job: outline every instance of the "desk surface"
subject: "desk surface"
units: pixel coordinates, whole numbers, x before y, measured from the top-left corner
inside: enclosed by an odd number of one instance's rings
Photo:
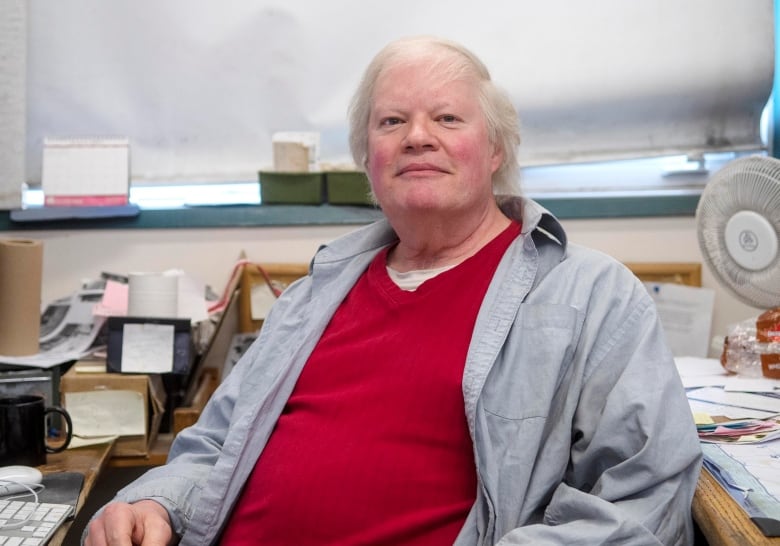
[[[64,452],[47,455],[47,463],[39,468],[44,474],[65,471],[78,472],[84,474],[84,480],[76,509],[77,513],[84,504],[85,500],[94,486],[100,474],[108,463],[113,447],[113,442],[96,445],[64,450]],[[70,526],[69,521],[57,531],[48,544],[52,546],[57,546],[62,543]]]
[[[150,449],[148,454],[144,456],[112,456],[108,464],[113,467],[157,466],[165,464],[174,437],[173,434],[159,434]]]
[[[726,546],[763,545],[780,546],[780,537],[769,538],[765,536],[755,524],[749,518],[744,510],[735,502],[706,469],[702,469],[693,502],[692,509],[693,516],[702,532],[707,539],[709,546]]]
[[[703,468],[697,487],[693,502],[692,511],[694,518],[711,546],[734,546],[757,545],[780,546],[780,537],[767,538],[749,518],[742,508],[738,505],[707,471]],[[173,434],[160,434],[147,457],[112,457],[109,463],[111,467],[143,466],[164,464],[173,438]]]
[[[710,546],[732,546],[757,545],[780,546],[780,537],[770,538],[765,536],[740,507],[705,469],[703,468],[697,487],[692,506],[693,516]],[[148,457],[111,457],[112,444],[104,444],[68,450],[62,453],[49,455],[47,464],[41,468],[43,472],[70,471],[82,472],[85,478],[77,509],[80,509],[102,470],[108,465],[116,467],[163,464],[173,435],[160,435]],[[49,544],[56,546],[61,544],[69,527],[66,523],[55,535]]]

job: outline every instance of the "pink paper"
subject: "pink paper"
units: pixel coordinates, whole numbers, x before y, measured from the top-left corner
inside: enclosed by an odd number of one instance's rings
[[[93,310],[93,314],[97,316],[124,316],[127,314],[128,302],[128,285],[114,281],[108,280],[104,292],[103,297],[100,303],[96,304]]]

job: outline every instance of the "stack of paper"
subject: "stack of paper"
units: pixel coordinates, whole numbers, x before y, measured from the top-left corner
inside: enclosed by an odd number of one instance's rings
[[[676,361],[698,429],[704,455],[704,466],[729,494],[744,510],[766,536],[780,536],[780,381],[768,379],[748,379],[726,372],[717,359],[679,358]]]
[[[774,441],[758,444],[739,445],[705,444],[702,447],[704,454],[704,466],[729,494],[744,510],[766,536],[775,537],[780,535],[780,442]]]
[[[696,424],[701,442],[716,443],[731,443],[735,444],[758,443],[780,438],[780,423],[774,420],[765,420],[750,419],[746,420],[735,420],[723,422]]]

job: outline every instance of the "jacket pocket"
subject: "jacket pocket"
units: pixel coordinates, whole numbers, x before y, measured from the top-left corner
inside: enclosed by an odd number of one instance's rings
[[[547,417],[558,388],[572,371],[571,362],[581,325],[580,315],[575,308],[565,305],[550,305],[524,304],[519,309],[517,317],[508,334],[507,339],[488,375],[481,396],[485,411],[503,419],[516,420]]]

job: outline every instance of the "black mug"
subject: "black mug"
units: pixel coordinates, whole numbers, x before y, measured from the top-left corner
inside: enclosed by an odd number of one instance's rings
[[[66,449],[72,440],[72,422],[70,416],[65,409],[54,406],[47,407],[44,398],[38,395],[19,395],[0,398],[0,466],[17,465],[38,466],[46,463],[46,454],[60,452]],[[62,417],[67,425],[66,435],[62,444],[53,447],[47,443],[47,415],[51,413],[57,413]]]

